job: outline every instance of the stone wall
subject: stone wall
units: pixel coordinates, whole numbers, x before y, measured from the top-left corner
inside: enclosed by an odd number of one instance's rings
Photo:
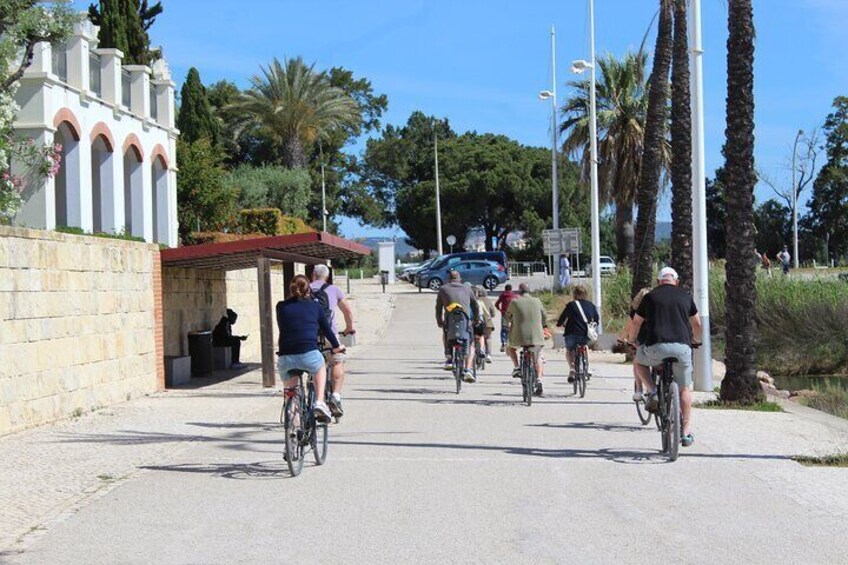
[[[94,409],[154,391],[163,384],[162,357],[157,354],[156,331],[155,271],[159,268],[159,248],[148,244],[19,228],[0,227],[0,435]]]
[[[229,307],[240,315],[233,330],[236,335],[249,335],[248,339],[242,343],[241,362],[256,363],[261,362],[257,269],[251,269],[226,272],[202,269],[192,269],[165,267],[163,271],[164,351],[166,356],[188,356],[187,332],[199,330],[212,330]],[[278,264],[272,268],[272,303],[282,299],[283,280],[281,268]]]

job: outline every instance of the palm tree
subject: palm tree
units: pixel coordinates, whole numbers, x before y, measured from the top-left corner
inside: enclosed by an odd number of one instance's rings
[[[615,222],[617,257],[620,262],[629,261],[633,252],[633,208],[643,148],[644,128],[647,105],[645,78],[646,72],[647,54],[641,50],[637,53],[629,52],[620,60],[609,54],[597,60],[600,79],[596,85],[596,96],[598,139],[598,172],[600,197],[603,204],[614,203],[616,208]],[[589,80],[581,80],[568,83],[575,89],[574,95],[568,99],[560,109],[564,119],[560,127],[560,134],[564,135],[563,152],[567,154],[582,154],[581,163],[583,178],[588,178],[590,169]]]
[[[755,250],[754,189],[757,178],[754,165],[754,98],[753,93],[754,33],[752,0],[728,0],[728,11],[726,135],[725,157],[727,222],[725,228],[726,248],[726,341],[725,360],[727,371],[721,387],[720,399],[748,404],[760,400],[763,394],[756,377],[756,347],[757,329],[754,313],[756,309],[756,265],[751,260]]]
[[[691,289],[693,280],[692,215],[692,155],[689,59],[687,20],[687,5],[690,0],[674,0],[674,23],[672,73],[671,142],[672,155],[671,170],[672,194],[672,264],[679,274],[681,286]]]
[[[662,173],[663,148],[666,141],[668,89],[668,81],[672,52],[672,17],[671,0],[660,0],[658,31],[648,94],[648,102],[642,160],[637,193],[638,212],[635,230],[634,255],[632,261],[633,273],[631,295],[635,296],[642,287],[651,286],[653,276],[653,262],[656,221],[656,206]]]
[[[261,73],[251,78],[251,86],[233,106],[233,110],[241,115],[239,135],[249,131],[255,136],[268,138],[279,150],[282,164],[290,168],[304,168],[307,164],[307,155],[318,140],[325,139],[332,131],[357,124],[361,116],[361,111],[357,103],[341,89],[331,86],[328,73],[315,71],[314,65],[307,65],[301,57],[286,59],[282,65],[276,57],[268,67],[260,67]]]

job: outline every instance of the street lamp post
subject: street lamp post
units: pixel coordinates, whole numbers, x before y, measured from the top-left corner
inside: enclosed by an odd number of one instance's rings
[[[796,182],[796,163],[797,147],[800,140],[803,135],[803,130],[798,130],[793,147],[792,168],[792,192],[793,214],[793,264],[795,269],[799,269],[799,253],[798,230],[798,215],[797,202],[798,192]]]
[[[559,230],[558,175],[557,134],[557,120],[556,116],[557,108],[556,85],[555,29],[552,25],[551,30],[551,55],[552,87],[550,91],[546,90],[539,93],[539,100],[545,100],[550,99],[552,104],[551,129],[552,173],[552,229]],[[560,257],[556,254],[553,258],[552,272],[553,276],[552,289],[556,290],[559,288],[560,274]]]
[[[591,61],[580,60],[574,61],[571,68],[572,72],[581,73],[590,69],[590,172],[591,194],[591,263],[593,298],[599,314],[602,310],[602,301],[600,271],[599,199],[598,176],[596,100],[595,51],[594,28],[594,0],[589,0],[590,44]],[[598,325],[598,330],[602,331],[602,318]]]
[[[440,195],[439,176],[437,135],[434,129],[434,142],[435,164],[435,179],[436,201],[437,245],[437,251],[439,256],[443,255],[442,231],[441,218]]]

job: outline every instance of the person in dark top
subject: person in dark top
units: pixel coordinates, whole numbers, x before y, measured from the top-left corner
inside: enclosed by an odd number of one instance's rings
[[[331,413],[324,400],[326,380],[326,369],[325,360],[319,348],[318,341],[319,330],[331,345],[333,353],[342,353],[345,349],[339,342],[319,303],[311,298],[310,283],[304,275],[298,275],[291,281],[289,298],[276,304],[277,323],[279,331],[278,369],[287,389],[297,385],[297,378],[288,378],[288,370],[301,370],[312,374],[315,385],[316,399],[314,409],[318,420],[324,422],[331,421]]]
[[[232,330],[232,326],[236,323],[238,316],[236,312],[231,309],[227,309],[226,314],[215,327],[212,334],[213,346],[218,347],[231,347],[231,368],[238,369],[245,368],[244,364],[240,363],[240,347],[241,341],[247,340],[247,336],[241,336],[233,335]]]
[[[573,300],[567,304],[558,318],[557,327],[563,327],[567,359],[569,367],[568,382],[573,382],[574,378],[573,364],[574,360],[574,353],[577,346],[589,344],[588,331],[588,323],[593,322],[597,324],[599,320],[599,315],[596,307],[588,298],[588,291],[584,285],[576,285],[573,290]]]
[[[657,405],[656,391],[650,376],[650,367],[661,365],[664,358],[673,357],[679,359],[674,365],[674,377],[680,388],[680,395],[683,429],[682,446],[690,446],[694,441],[691,431],[692,342],[700,341],[701,323],[697,308],[690,293],[678,287],[678,275],[674,269],[667,267],[660,271],[658,286],[644,297],[638,308],[628,337],[631,342],[636,339],[645,324],[644,341],[638,347],[636,357],[636,368],[644,391],[649,391],[646,397],[646,405],[649,410],[655,410]]]

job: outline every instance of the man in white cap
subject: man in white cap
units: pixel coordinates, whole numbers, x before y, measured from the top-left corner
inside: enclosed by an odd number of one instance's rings
[[[646,327],[644,343],[638,347],[636,358],[636,371],[646,392],[646,406],[655,411],[657,404],[656,391],[650,375],[650,367],[660,366],[665,358],[674,357],[678,360],[674,365],[674,377],[679,386],[683,427],[682,446],[690,446],[694,441],[691,431],[692,343],[700,341],[701,323],[697,308],[690,293],[678,286],[678,274],[673,268],[665,267],[659,273],[658,286],[644,297],[633,319],[628,340],[633,342],[644,323]]]

